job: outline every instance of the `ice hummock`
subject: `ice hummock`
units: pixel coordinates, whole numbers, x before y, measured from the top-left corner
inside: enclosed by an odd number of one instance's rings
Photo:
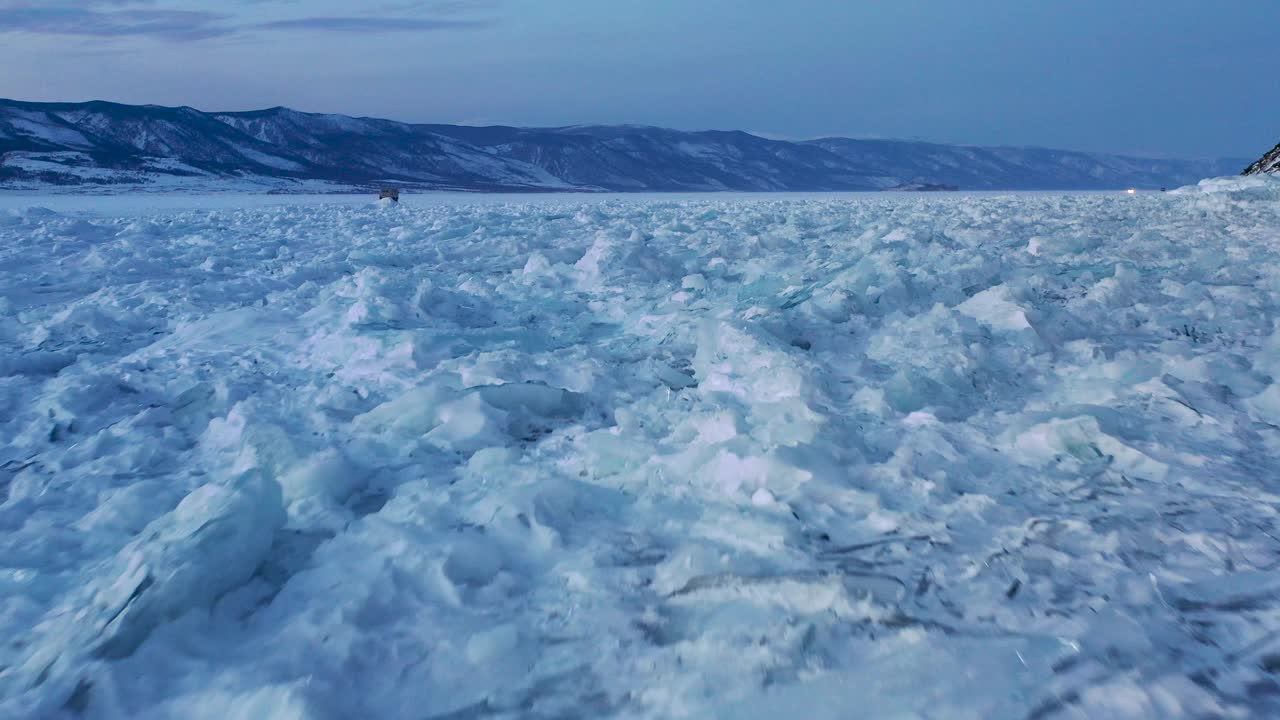
[[[550,197],[503,203],[409,198],[392,212],[360,202],[190,209],[0,212],[0,717],[72,718],[589,717],[1263,717],[1279,712],[1280,342],[1280,179],[1219,179],[1171,194],[677,199]]]

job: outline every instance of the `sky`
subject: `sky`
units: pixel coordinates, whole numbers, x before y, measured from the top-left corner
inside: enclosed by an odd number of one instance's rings
[[[416,122],[542,126],[625,122],[688,129],[739,129],[785,139],[830,136],[901,138],[972,144],[1030,145],[1168,157],[1257,157],[1280,140],[1280,2],[1270,0],[715,0],[0,0],[0,97],[36,101],[108,100],[136,104],[186,105],[213,112],[278,106]]]

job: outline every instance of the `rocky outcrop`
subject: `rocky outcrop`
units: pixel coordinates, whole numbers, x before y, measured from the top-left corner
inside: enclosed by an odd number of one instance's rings
[[[1243,174],[1249,175],[1280,172],[1280,144],[1279,144],[1265,155],[1246,169]]]

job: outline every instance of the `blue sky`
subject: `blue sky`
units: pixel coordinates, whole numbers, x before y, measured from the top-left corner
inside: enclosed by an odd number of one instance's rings
[[[918,138],[948,142],[1049,146],[1170,156],[1257,156],[1280,140],[1280,42],[1280,2],[1266,0],[868,0],[0,0],[0,96],[28,100],[106,100],[237,110],[283,105],[305,110],[387,117],[407,121],[539,125],[637,123],[692,129],[743,129],[779,137],[849,136]]]

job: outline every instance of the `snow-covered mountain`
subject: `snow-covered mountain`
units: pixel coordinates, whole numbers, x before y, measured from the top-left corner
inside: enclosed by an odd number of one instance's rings
[[[1151,188],[1189,184],[1202,178],[1234,174],[1239,164],[1231,161],[1197,161],[1142,158],[1110,154],[1078,152],[1041,148],[961,146],[889,140],[861,140],[842,138],[825,138],[808,143],[831,151],[869,174],[902,179],[904,183],[952,185],[967,189],[1099,189],[1130,187]]]
[[[1266,173],[1280,173],[1280,144],[1279,144],[1257,161],[1250,165],[1244,172],[1245,175],[1250,175]]]
[[[393,183],[417,188],[525,191],[694,191],[717,190],[770,191],[873,190],[915,186],[954,186],[965,189],[1090,189],[1173,186],[1232,172],[1244,162],[1159,160],[1042,149],[953,146],[919,142],[833,138],[804,142],[773,140],[738,131],[683,131],[641,126],[578,126],[555,128],[477,127],[402,123],[386,120],[298,112],[283,107],[251,112],[206,113],[187,107],[131,106],[112,103],[36,103],[0,100],[0,187],[147,185],[159,187],[236,183],[276,189],[308,189]]]

